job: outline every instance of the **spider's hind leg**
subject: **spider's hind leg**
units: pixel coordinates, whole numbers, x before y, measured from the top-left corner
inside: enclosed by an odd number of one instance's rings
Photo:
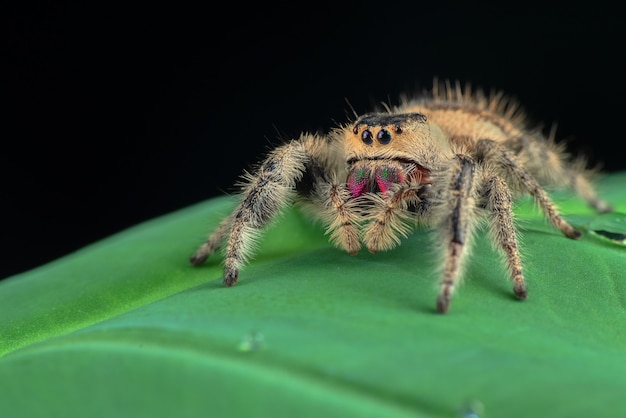
[[[609,203],[598,197],[595,189],[589,179],[590,171],[585,169],[582,164],[573,164],[568,168],[569,176],[571,180],[571,184],[574,191],[585,200],[587,201],[588,205],[600,213],[608,213],[613,211],[614,209]]]
[[[536,179],[533,174],[524,168],[519,158],[512,152],[504,146],[490,139],[483,139],[477,142],[478,154],[485,163],[494,163],[503,170],[509,185],[522,190],[532,195],[545,214],[550,223],[557,228],[567,237],[573,239],[581,238],[582,234],[579,230],[575,228],[564,219],[557,207]]]
[[[522,164],[543,184],[569,188],[586,201],[589,206],[601,214],[613,211],[612,206],[598,196],[596,191],[591,182],[594,172],[586,167],[586,163],[582,158],[577,160],[570,160],[564,152],[564,146],[555,143],[553,134],[546,140],[542,137],[536,137],[532,135],[526,135],[509,139],[504,144],[515,153]]]

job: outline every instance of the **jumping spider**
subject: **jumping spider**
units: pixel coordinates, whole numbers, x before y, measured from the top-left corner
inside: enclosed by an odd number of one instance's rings
[[[588,169],[566,158],[562,147],[536,129],[530,129],[516,103],[499,93],[489,95],[447,82],[434,87],[429,94],[416,98],[403,98],[400,105],[381,112],[362,115],[352,122],[334,128],[326,135],[303,134],[298,138],[274,149],[252,174],[246,172],[239,204],[231,215],[225,218],[189,260],[194,265],[200,265],[224,243],[224,285],[236,285],[240,270],[253,250],[253,243],[259,232],[286,206],[296,202],[309,206],[326,227],[326,231],[334,245],[354,255],[364,246],[372,253],[393,248],[408,234],[415,222],[431,226],[439,246],[440,282],[436,308],[441,314],[448,311],[452,296],[462,277],[464,262],[470,252],[473,233],[480,221],[487,221],[491,238],[503,253],[515,296],[522,301],[527,295],[512,208],[513,199],[525,194],[531,194],[549,222],[568,238],[577,239],[582,234],[565,220],[543,186],[569,187],[598,212],[611,212],[611,207],[597,196],[590,183]]]

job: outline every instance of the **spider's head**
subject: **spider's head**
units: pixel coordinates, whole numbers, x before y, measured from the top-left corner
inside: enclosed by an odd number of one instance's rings
[[[352,130],[346,129],[346,147],[348,158],[353,160],[362,159],[381,159],[410,158],[411,150],[415,145],[420,136],[428,135],[427,117],[420,113],[396,114],[374,113],[361,116],[352,126]]]
[[[394,183],[402,183],[411,179],[415,180],[419,183],[430,184],[429,170],[427,166],[429,158],[423,159],[424,150],[432,149],[433,139],[431,135],[431,127],[427,122],[427,117],[421,113],[391,114],[365,114],[357,120],[352,127],[344,130],[347,161],[349,166],[348,183],[353,196],[358,196],[367,191],[379,191],[384,192]]]

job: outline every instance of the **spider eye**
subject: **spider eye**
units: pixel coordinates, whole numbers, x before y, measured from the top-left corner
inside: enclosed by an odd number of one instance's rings
[[[366,129],[366,130],[363,131],[361,136],[362,140],[365,144],[370,145],[373,143],[373,135],[371,131]]]
[[[383,129],[378,132],[377,137],[378,141],[382,144],[387,144],[391,141],[392,137],[389,131],[385,129]]]

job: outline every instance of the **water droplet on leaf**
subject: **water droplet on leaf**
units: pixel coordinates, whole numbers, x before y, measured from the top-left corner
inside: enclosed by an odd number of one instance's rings
[[[245,335],[241,341],[238,346],[239,351],[248,352],[257,351],[263,348],[264,344],[264,337],[262,333],[256,332],[251,332]]]
[[[461,407],[460,412],[460,418],[482,418],[484,409],[482,402],[476,399],[473,399],[468,401]]]

